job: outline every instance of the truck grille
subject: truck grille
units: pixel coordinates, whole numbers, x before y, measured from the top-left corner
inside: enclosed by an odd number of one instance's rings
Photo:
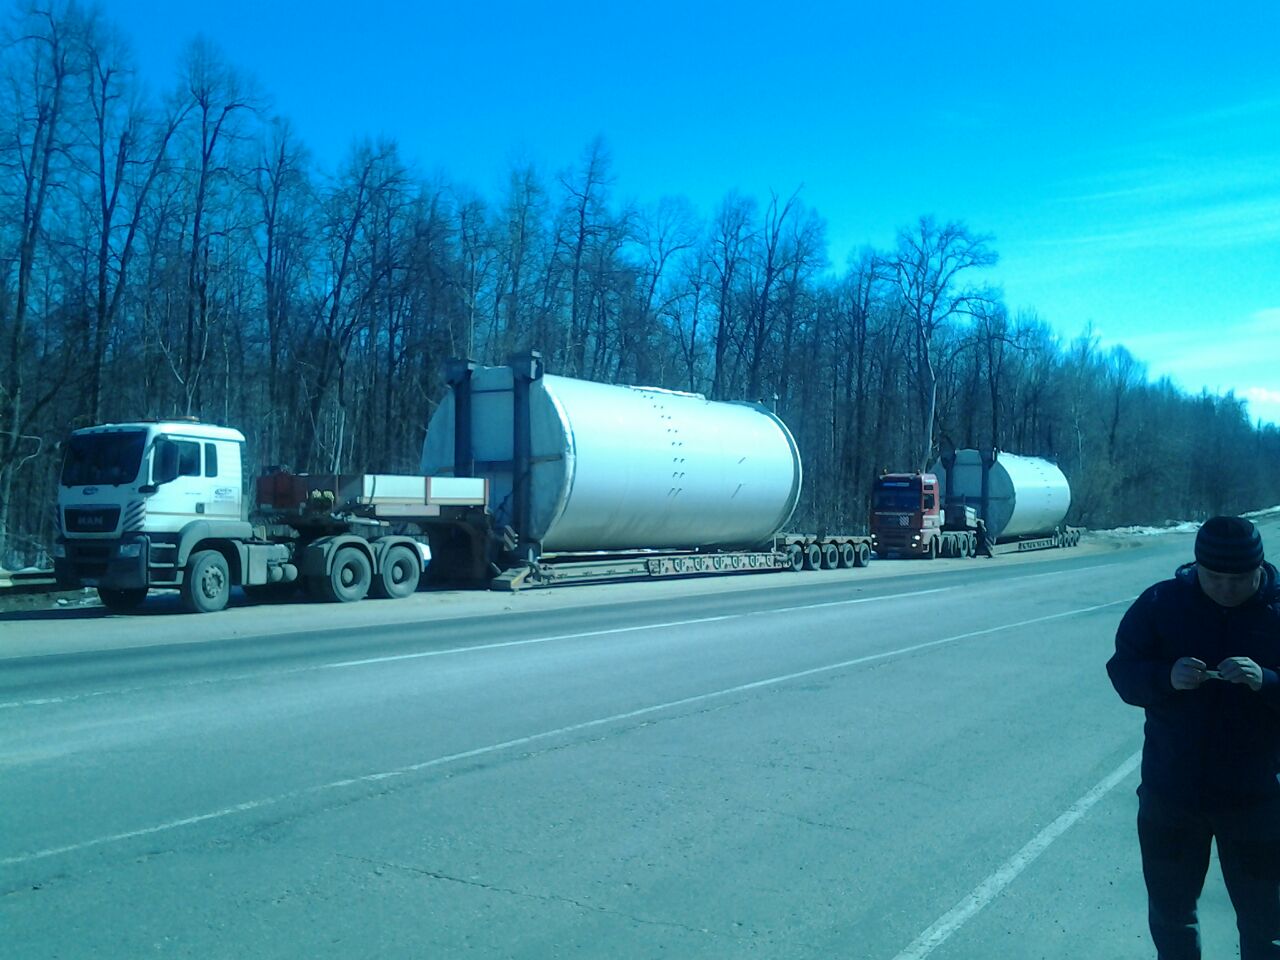
[[[120,507],[113,506],[96,508],[65,508],[64,513],[65,530],[69,533],[115,533],[120,515]]]

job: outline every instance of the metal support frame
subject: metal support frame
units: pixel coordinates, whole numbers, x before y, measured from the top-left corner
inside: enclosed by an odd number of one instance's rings
[[[980,452],[982,466],[980,515],[985,524],[989,522],[990,482],[989,478],[991,469],[998,457],[998,451],[993,447],[983,447]]]
[[[946,472],[943,496],[943,505],[948,504],[954,499],[954,469],[956,461],[956,451],[954,445],[948,441],[944,441],[940,459]]]
[[[532,439],[530,394],[533,383],[541,379],[545,371],[542,354],[538,350],[512,356],[509,362],[513,373],[514,401],[513,476],[514,526],[518,539],[515,555],[518,560],[528,563],[536,563],[541,554],[541,543],[530,536],[532,507]]]
[[[454,444],[454,477],[471,477],[475,475],[472,423],[472,377],[479,364],[469,359],[452,358],[446,362],[446,379],[453,392],[455,405]]]

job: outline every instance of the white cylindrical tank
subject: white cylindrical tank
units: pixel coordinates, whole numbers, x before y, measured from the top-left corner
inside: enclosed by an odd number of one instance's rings
[[[1044,459],[1021,456],[1000,452],[990,470],[987,527],[989,536],[996,540],[1052,534],[1064,521],[1071,502],[1070,489],[1066,477],[1056,465]],[[978,508],[981,502],[983,467],[979,450],[956,450],[952,496],[965,497],[968,504]],[[939,460],[930,470],[938,476],[940,490],[946,491],[946,470]]]
[[[539,541],[547,552],[641,549],[744,548],[764,544],[787,523],[799,499],[802,477],[801,461],[792,434],[776,415],[760,405],[708,401],[703,396],[645,387],[619,386],[545,375],[530,384],[531,486],[528,538]],[[498,525],[513,522],[514,376],[509,366],[477,369],[471,377],[472,439],[475,475],[490,480],[490,508]],[[432,416],[424,444],[421,470],[426,475],[452,475],[454,467],[455,396],[451,389]]]

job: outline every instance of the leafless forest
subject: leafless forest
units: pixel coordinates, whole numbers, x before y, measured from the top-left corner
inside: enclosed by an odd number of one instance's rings
[[[503,188],[487,196],[460,179],[425,178],[391,141],[355,141],[333,170],[316,162],[268,97],[220,52],[196,40],[172,77],[142,79],[132,70],[127,42],[103,16],[62,4],[8,11],[0,95],[0,560],[8,566],[41,561],[51,539],[60,439],[75,427],[112,420],[188,415],[239,427],[250,439],[250,467],[284,463],[296,470],[415,472],[428,417],[442,394],[442,361],[457,355],[497,364],[518,350],[540,349],[550,372],[612,382],[654,385],[773,404],[798,437],[808,478],[796,528],[864,529],[869,481],[881,468],[918,468],[942,439],[1056,459],[1074,486],[1073,523],[1094,527],[1198,517],[1280,503],[1280,430],[1252,425],[1240,399],[1182,393],[1169,381],[1150,383],[1141,360],[1086,335],[1065,342],[1032,310],[1010,315],[998,290],[997,241],[967,226],[905,212],[895,247],[830,263],[823,219],[798,190],[756,197],[728,190],[714,210],[699,211],[678,194],[644,207],[623,203],[607,143],[596,139],[557,171],[514,165]]]

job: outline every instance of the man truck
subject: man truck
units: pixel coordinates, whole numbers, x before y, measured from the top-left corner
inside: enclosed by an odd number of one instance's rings
[[[871,555],[869,536],[784,533],[801,494],[802,468],[798,449],[784,422],[761,404],[710,402],[700,395],[645,387],[616,386],[545,375],[540,356],[532,352],[498,368],[451,360],[448,393],[430,420],[418,475],[298,475],[272,468],[256,480],[252,504],[243,493],[244,434],[226,427],[179,420],[109,424],[77,430],[69,438],[60,485],[55,569],[60,585],[96,587],[104,605],[119,612],[137,607],[152,589],[177,589],[187,610],[207,613],[224,608],[235,585],[258,601],[281,597],[302,585],[314,599],[349,603],[367,596],[402,597],[416,590],[429,546],[428,580],[499,589],[626,578],[863,566]]]
[[[1069,484],[1059,468],[1047,460],[987,450],[946,450],[928,472],[883,474],[874,481],[869,528],[877,557],[971,557],[990,552],[999,544],[1016,551],[1072,546],[1079,542],[1081,530],[1063,524],[1071,502]]]

